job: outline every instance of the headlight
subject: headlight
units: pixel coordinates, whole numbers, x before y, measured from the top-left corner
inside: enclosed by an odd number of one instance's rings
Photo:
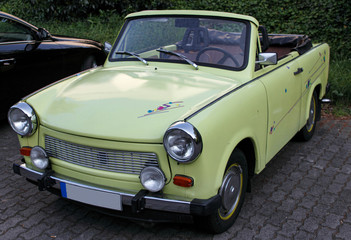
[[[8,120],[13,130],[18,134],[22,136],[29,136],[33,134],[36,130],[37,126],[37,118],[33,109],[29,104],[22,102],[19,103],[11,107],[8,113]]]
[[[202,141],[201,136],[195,127],[193,127],[190,123],[184,122],[177,122],[170,127],[166,132],[163,140],[164,146],[168,154],[174,159],[179,162],[188,163],[194,161],[200,154],[202,150]]]
[[[141,171],[140,175],[140,179],[141,183],[144,187],[145,188],[151,192],[157,192],[163,189],[163,188],[165,184],[165,177],[163,173],[159,168],[155,167],[146,167]]]
[[[44,149],[38,146],[36,146],[31,150],[30,157],[32,162],[37,168],[41,169],[45,169],[47,168],[49,164],[49,160],[47,154]]]

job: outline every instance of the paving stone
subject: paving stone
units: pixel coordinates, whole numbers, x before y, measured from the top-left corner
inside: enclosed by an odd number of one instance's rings
[[[297,232],[299,228],[302,224],[302,222],[293,220],[292,219],[288,219],[282,226],[281,231],[280,229],[279,234],[281,234],[287,237],[288,238],[292,238]]]
[[[301,199],[305,196],[306,192],[306,190],[305,190],[300,187],[296,187],[296,188],[292,190],[290,198],[291,196],[294,199]]]
[[[295,236],[294,237],[295,240],[298,240],[315,239],[315,235],[304,231],[299,230]]]
[[[250,219],[250,226],[252,226],[252,228],[257,229],[258,229],[264,226],[265,223],[269,218],[258,213],[257,213],[252,217]]]
[[[76,240],[82,240],[97,239],[97,237],[101,232],[101,231],[94,228],[90,228],[82,232],[75,237]],[[102,236],[100,235],[100,237],[104,237]]]
[[[331,206],[339,199],[337,195],[336,194],[324,193],[324,194],[319,196],[319,202],[323,204],[325,204]]]
[[[91,210],[60,198],[47,192],[39,192],[37,187],[27,182],[23,178],[12,173],[12,163],[18,159],[18,141],[16,136],[8,126],[0,123],[0,239],[36,239],[105,239],[124,239],[128,240],[149,239],[177,239],[181,240],[196,239],[202,240],[253,239],[350,239],[351,233],[351,121],[326,120],[321,122],[310,142],[289,142],[259,175],[255,176],[252,180],[252,193],[247,193],[243,208],[234,225],[225,233],[214,235],[201,231],[193,225],[175,224],[164,224],[146,225],[105,215]]]
[[[298,208],[294,210],[290,216],[287,218],[292,219],[298,222],[302,222],[308,215],[309,210],[306,209],[301,207],[298,207]]]
[[[271,197],[268,199],[274,202],[278,203],[284,200],[287,194],[287,193],[281,190],[276,190],[278,191],[273,192]]]
[[[337,201],[333,203],[333,204],[329,210],[330,213],[334,213],[334,214],[342,216],[348,211],[347,206],[347,204],[346,206],[342,199],[338,199]]]
[[[317,234],[316,239],[321,240],[326,240],[335,239],[334,234],[335,236],[335,232],[329,228],[325,227],[323,227],[319,229],[318,230]]]
[[[342,185],[344,184],[334,183],[330,185],[329,186],[327,190],[327,192],[334,194],[339,194],[342,190],[344,186]]]
[[[314,197],[310,195],[306,195],[308,196],[304,197],[298,205],[299,206],[300,206],[307,209],[312,209],[317,203],[317,199]]]
[[[337,237],[344,239],[350,239],[351,233],[351,224],[346,223],[344,224],[339,228],[339,232],[336,234],[336,238]]]
[[[309,214],[312,216],[314,216],[318,218],[322,218],[326,216],[329,211],[330,206],[329,205],[325,205],[325,204],[320,203],[316,205],[312,208],[312,212]]]
[[[245,228],[241,230],[234,239],[242,240],[243,239],[253,239],[256,234],[256,232],[254,230],[246,228]]]
[[[343,219],[342,216],[333,214],[328,214],[325,218],[325,222],[321,224],[324,225],[322,226],[328,227],[332,229],[337,229],[338,226],[340,226]]]
[[[24,232],[28,230],[24,228],[21,226],[17,226],[13,228],[10,228],[3,234],[2,235],[0,231],[0,239],[5,239],[3,240],[10,239],[8,240],[13,239],[20,239],[19,235]]]
[[[300,227],[300,230],[303,230],[309,233],[313,234],[318,228],[320,224],[320,220],[318,218],[314,217],[309,217],[304,220],[304,224]]]
[[[350,206],[351,202],[351,189],[345,189],[340,193],[339,197],[340,195],[339,199],[345,203],[346,204]]]
[[[286,181],[281,182],[281,184],[277,189],[277,190],[281,190],[287,193],[289,193],[295,188],[296,188],[297,183],[296,181],[292,181],[289,179],[284,180]]]
[[[25,239],[38,239],[41,234],[50,227],[43,223],[40,224],[36,225],[32,225],[27,232],[21,234],[20,236]]]
[[[264,226],[260,229],[260,230],[259,234],[256,235],[254,239],[272,239],[276,236],[276,232],[280,229],[278,227],[268,224]]]
[[[0,235],[1,237],[1,233],[5,233],[8,229],[13,228],[22,222],[25,222],[26,219],[23,217],[19,215],[15,215],[15,216],[7,218],[0,226]]]
[[[282,211],[289,213],[290,213],[295,209],[297,208],[297,203],[298,205],[299,200],[288,198],[283,201],[282,200],[281,206],[278,207],[277,210]]]
[[[315,185],[317,180],[316,179],[312,179],[308,178],[308,175],[306,175],[302,180],[300,184],[298,185],[302,188],[308,191],[311,187]]]

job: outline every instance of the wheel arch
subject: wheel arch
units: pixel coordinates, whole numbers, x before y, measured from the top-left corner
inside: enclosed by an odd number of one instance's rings
[[[315,87],[313,92],[316,92],[318,97],[317,100],[317,104],[316,108],[317,107],[316,119],[318,122],[321,118],[321,100],[323,96],[322,87],[320,83]]]
[[[249,178],[250,178],[254,176],[256,160],[255,148],[252,139],[248,138],[244,139],[235,147],[241,150],[244,154],[246,158],[248,166],[248,172]],[[234,150],[233,151],[234,153]]]
[[[316,91],[317,97],[317,102],[316,111],[317,109],[316,116],[316,120],[320,120],[321,116],[321,99],[323,96],[321,83],[318,83],[313,89],[313,90],[309,92],[308,96],[307,100],[308,98],[307,104],[305,109],[306,109],[304,117],[304,119],[308,119],[309,113],[309,108],[310,100],[312,97],[312,96]]]

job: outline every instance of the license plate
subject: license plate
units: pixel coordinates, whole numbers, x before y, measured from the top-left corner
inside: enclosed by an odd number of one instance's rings
[[[112,209],[122,211],[122,205],[121,196],[115,193],[92,188],[88,188],[67,183],[61,182],[60,184],[62,197],[73,200],[92,205]]]

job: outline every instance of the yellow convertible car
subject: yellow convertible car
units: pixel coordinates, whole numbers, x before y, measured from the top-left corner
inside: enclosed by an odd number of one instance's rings
[[[14,163],[13,168],[15,173],[38,185],[39,189],[56,193],[63,197],[109,211],[126,218],[156,221],[194,222],[211,232],[220,233],[229,228],[238,216],[244,200],[245,192],[250,190],[250,178],[264,169],[266,165],[288,141],[296,135],[305,140],[312,138],[320,112],[321,101],[326,92],[329,67],[329,48],[327,44],[315,44],[305,35],[269,34],[253,17],[230,13],[203,11],[170,10],[166,11],[145,11],[128,15],[104,65],[75,75],[57,82],[28,96],[9,109],[8,119],[13,129],[19,136],[23,163]]]

